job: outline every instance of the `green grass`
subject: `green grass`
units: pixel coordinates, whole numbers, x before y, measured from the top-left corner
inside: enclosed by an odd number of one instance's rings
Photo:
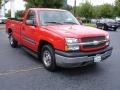
[[[84,23],[85,26],[96,27],[96,25],[91,23]]]

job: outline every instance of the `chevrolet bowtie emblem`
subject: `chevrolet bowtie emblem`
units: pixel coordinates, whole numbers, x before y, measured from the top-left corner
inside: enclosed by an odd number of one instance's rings
[[[98,45],[99,43],[99,41],[93,41],[93,45]]]

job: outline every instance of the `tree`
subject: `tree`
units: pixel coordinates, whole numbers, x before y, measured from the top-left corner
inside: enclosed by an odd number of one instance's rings
[[[24,0],[27,2],[25,6],[27,7],[25,8],[33,8],[37,7],[50,8],[60,8],[64,6],[64,0]]]
[[[100,13],[100,9],[101,5],[96,5],[98,6],[94,6],[93,9],[93,17],[96,18],[100,18],[101,17]]]
[[[19,12],[18,10],[15,14],[15,17],[18,18],[22,18],[23,16],[23,12],[25,11],[21,10]]]
[[[114,12],[116,16],[120,16],[120,0],[116,0],[115,3]]]
[[[69,5],[68,4],[65,8],[66,10],[71,11],[72,11],[73,7]]]
[[[113,6],[109,4],[105,4],[101,5],[99,9],[101,9],[99,11],[100,17],[107,18],[112,18],[114,16],[113,11]]]
[[[1,8],[2,0],[0,0],[0,10]]]
[[[7,10],[9,11],[5,14],[5,16],[10,18],[11,16],[11,10]]]
[[[93,17],[93,7],[87,0],[84,4],[83,2],[79,7],[76,7],[76,11],[78,15],[79,16],[87,18],[89,18]]]

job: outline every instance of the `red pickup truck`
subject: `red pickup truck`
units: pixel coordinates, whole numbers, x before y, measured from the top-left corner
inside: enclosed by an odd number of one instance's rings
[[[29,8],[25,13],[24,19],[20,21],[18,20],[12,19],[8,19],[6,22],[6,32],[8,32],[10,45],[14,48],[16,48],[19,44],[29,52],[40,57],[40,60],[42,60],[44,67],[48,70],[53,71],[55,70],[57,66],[69,68],[73,67],[86,66],[86,65],[102,61],[111,56],[112,50],[113,49],[110,45],[110,40],[108,32],[96,28],[90,27],[88,27],[80,24],[77,20],[69,11],[57,9],[34,8],[33,8]]]

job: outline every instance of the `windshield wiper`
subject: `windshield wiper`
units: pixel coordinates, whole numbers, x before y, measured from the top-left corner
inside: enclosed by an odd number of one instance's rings
[[[63,23],[57,22],[44,22],[47,23],[57,24],[61,24]]]
[[[64,22],[62,23],[70,24],[74,24],[79,25],[77,23],[73,22]]]

